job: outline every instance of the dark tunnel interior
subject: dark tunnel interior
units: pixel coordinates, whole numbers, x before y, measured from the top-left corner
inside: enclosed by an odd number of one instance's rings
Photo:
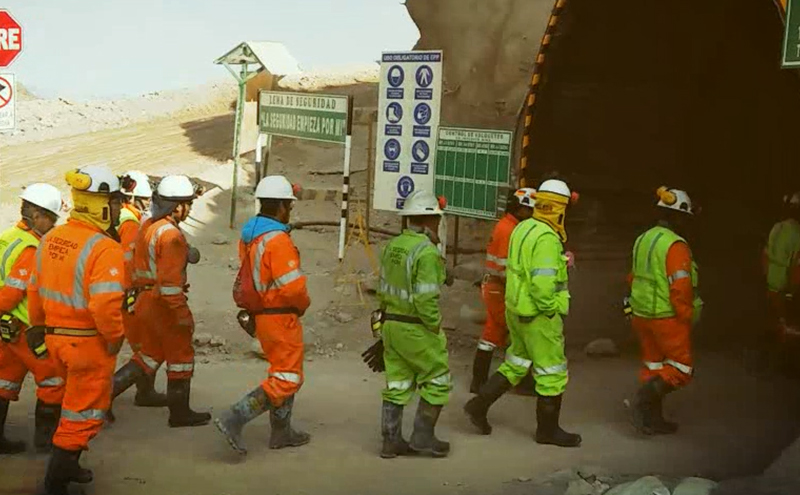
[[[635,237],[647,227],[655,190],[660,184],[685,189],[701,207],[690,243],[700,267],[700,287],[707,306],[703,313],[706,342],[719,347],[753,334],[753,325],[759,325],[764,288],[760,273],[760,252],[770,228],[779,215],[781,197],[800,184],[800,167],[796,166],[800,131],[800,83],[797,72],[779,69],[783,27],[778,10],[769,0],[651,1],[613,0],[568,0],[549,51],[533,125],[526,178],[536,184],[545,172],[557,170],[589,201],[576,207],[575,218],[582,216],[580,210],[595,205],[591,235],[582,236],[586,244],[600,234],[619,237],[618,255],[625,256]]]

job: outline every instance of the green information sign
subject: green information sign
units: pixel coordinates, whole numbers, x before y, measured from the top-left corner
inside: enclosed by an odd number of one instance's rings
[[[782,58],[782,68],[800,68],[800,0],[788,0],[786,8],[785,31]]]
[[[348,113],[348,96],[267,91],[263,90],[259,92],[258,115],[258,120],[260,131],[266,134],[334,143],[345,144],[348,129],[347,125]]]
[[[447,212],[461,216],[488,219],[495,219],[502,215],[510,179],[510,170],[513,133],[509,131],[439,127],[435,168],[435,193],[447,197]]]

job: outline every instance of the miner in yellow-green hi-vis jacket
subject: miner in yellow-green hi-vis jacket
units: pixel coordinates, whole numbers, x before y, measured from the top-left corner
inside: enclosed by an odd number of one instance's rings
[[[400,214],[408,219],[408,228],[388,243],[382,251],[381,260],[379,298],[384,317],[384,323],[381,329],[384,352],[386,386],[383,392],[382,421],[383,447],[380,457],[391,458],[413,451],[443,458],[449,453],[450,443],[436,439],[434,432],[442,407],[448,403],[451,387],[447,339],[441,327],[442,317],[439,305],[440,289],[446,279],[444,260],[436,246],[439,242],[437,233],[443,212],[441,202],[430,192],[418,190],[408,197]],[[402,419],[404,406],[410,402],[416,389],[420,397],[414,424],[414,430],[409,443],[402,438]]]
[[[533,217],[520,223],[514,230],[511,236],[506,269],[506,315],[511,341],[505,361],[474,398],[465,405],[465,411],[482,434],[489,435],[492,429],[487,417],[489,407],[506,392],[518,384],[533,366],[537,396],[537,443],[577,448],[581,442],[581,435],[565,432],[559,425],[562,398],[568,379],[563,330],[563,317],[568,314],[570,296],[568,290],[568,258],[564,254],[563,244],[567,238],[563,222],[568,204],[578,198],[563,181],[553,179],[544,181],[537,190]]]

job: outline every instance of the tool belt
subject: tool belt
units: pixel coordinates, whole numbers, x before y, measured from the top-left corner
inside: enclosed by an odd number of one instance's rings
[[[97,329],[76,329],[66,328],[50,327],[46,327],[45,332],[48,335],[73,336],[71,337],[89,337],[98,335]]]
[[[17,342],[21,333],[25,326],[20,319],[12,315],[4,313],[0,315],[0,341],[7,343],[13,343]]]
[[[142,291],[150,290],[155,286],[151,285],[147,285],[142,287],[134,287],[130,289],[126,290],[124,299],[123,300],[123,310],[129,314],[134,314],[135,303]]]
[[[386,313],[384,313],[384,321],[394,321],[406,323],[424,325],[423,321],[418,317],[409,316]]]
[[[297,308],[289,307],[275,307],[273,308],[265,308],[261,310],[254,313],[256,315],[271,315],[292,314],[300,316],[300,312]]]

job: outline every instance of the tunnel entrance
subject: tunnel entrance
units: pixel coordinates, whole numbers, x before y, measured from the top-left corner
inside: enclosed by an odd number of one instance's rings
[[[798,152],[793,149],[800,135],[800,82],[795,72],[779,69],[783,24],[775,7],[770,1],[732,0],[645,2],[628,0],[567,0],[543,72],[531,136],[525,180],[538,185],[543,174],[556,170],[567,178],[586,200],[576,208],[573,217],[575,251],[605,251],[606,256],[626,258],[635,237],[647,227],[655,189],[661,184],[686,189],[704,209],[696,221],[696,236],[689,241],[700,266],[701,290],[706,303],[702,333],[697,340],[718,347],[752,335],[754,325],[759,325],[764,288],[760,273],[760,250],[777,215],[782,195],[800,184]]]

